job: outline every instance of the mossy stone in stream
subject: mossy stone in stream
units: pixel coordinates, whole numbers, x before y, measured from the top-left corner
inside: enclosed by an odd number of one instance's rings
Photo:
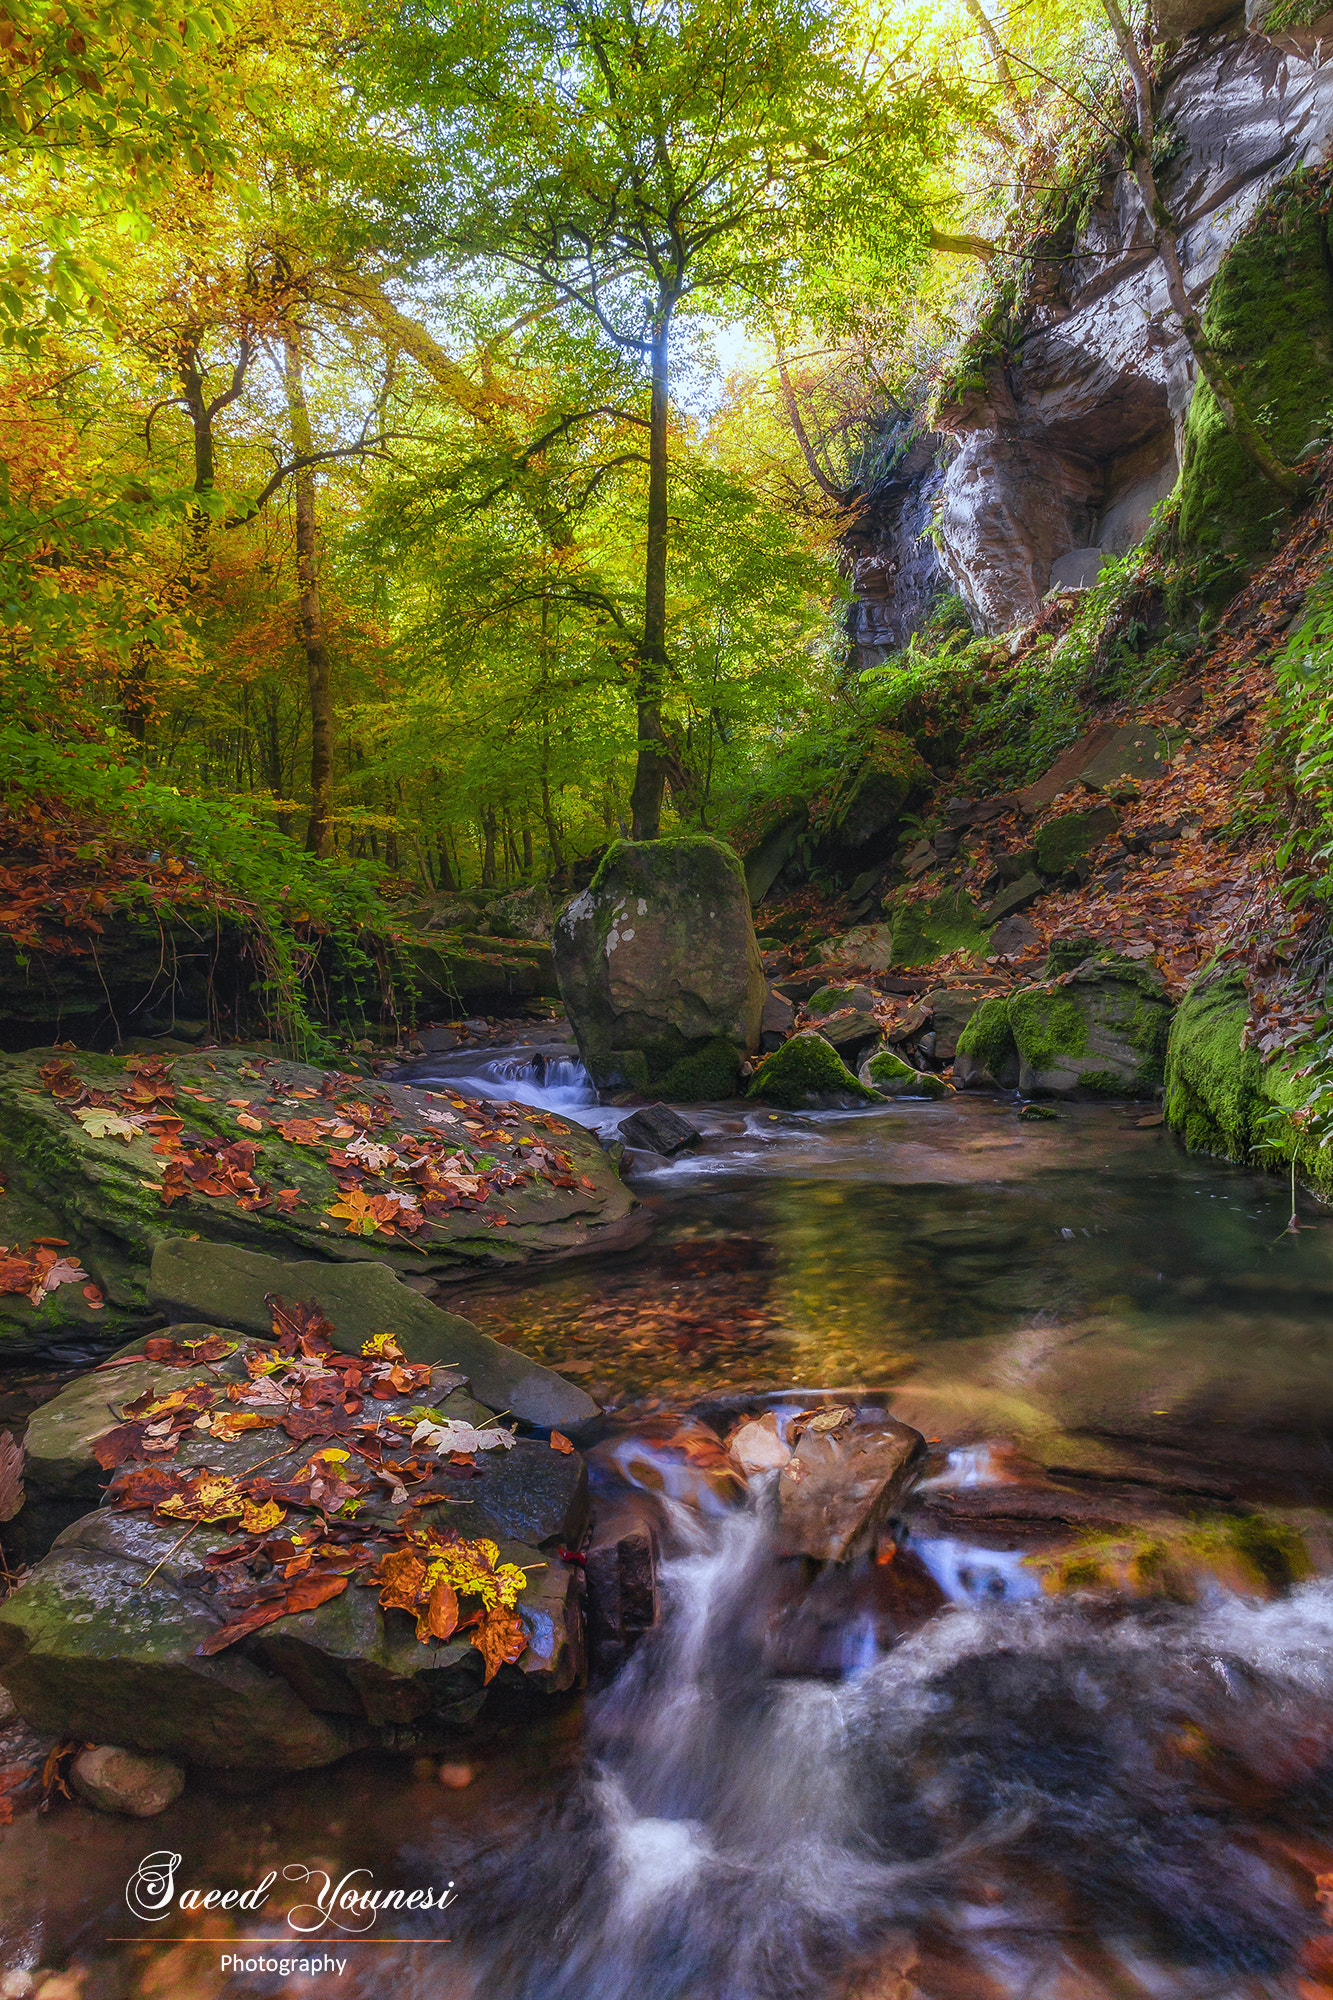
[[[888,1047],[879,1048],[863,1062],[858,1072],[859,1082],[887,1097],[909,1097],[938,1098],[948,1094],[948,1086],[942,1077],[928,1072],[918,1072]]]
[[[1282,1058],[1266,1066],[1254,1050],[1241,1045],[1249,1013],[1249,998],[1241,973],[1210,966],[1200,975],[1174,1015],[1167,1052],[1165,1107],[1167,1121],[1180,1135],[1189,1150],[1278,1169],[1294,1161],[1299,1176],[1326,1198],[1333,1196],[1333,1160],[1292,1118],[1305,1102],[1310,1086],[1293,1073],[1298,1064]]]
[[[116,1344],[149,1316],[145,1279],[152,1252],[165,1239],[199,1234],[274,1255],[381,1264],[425,1276],[527,1262],[529,1258],[593,1248],[605,1226],[623,1223],[635,1204],[600,1145],[588,1131],[518,1107],[486,1108],[484,1142],[465,1130],[466,1111],[410,1087],[330,1072],[241,1049],[217,1049],[165,1058],[162,1109],[183,1120],[183,1138],[198,1147],[245,1148],[261,1196],[244,1202],[222,1184],[211,1195],[187,1179],[169,1205],[163,1201],[165,1162],[149,1130],[94,1135],[49,1088],[41,1073],[46,1064],[67,1065],[79,1082],[117,1105],[136,1087],[133,1058],[56,1050],[0,1055],[0,1146],[8,1181],[4,1238],[13,1247],[42,1234],[62,1238],[106,1296],[105,1309],[91,1307],[78,1284],[60,1286],[35,1308],[9,1294],[0,1300],[0,1350],[27,1353],[63,1338]],[[515,1185],[494,1189],[486,1201],[432,1217],[415,1236],[366,1234],[330,1214],[343,1200],[329,1155],[342,1140],[367,1131],[391,1148],[400,1136],[445,1140],[481,1159],[514,1167]],[[542,1174],[524,1174],[525,1142],[551,1147],[552,1137],[573,1166],[560,1188]],[[287,1138],[283,1128],[301,1130],[313,1121],[316,1136]],[[278,1190],[294,1192],[295,1201],[278,1203]]]
[[[747,1095],[792,1109],[849,1108],[861,1103],[883,1102],[882,1093],[859,1082],[843,1063],[836,1051],[816,1030],[806,1030],[793,1036],[768,1055],[755,1073]]]
[[[954,1081],[964,1085],[988,1082],[1003,1088],[1017,1087],[1020,1068],[1020,1060],[1011,1020],[1009,999],[1005,996],[993,996],[981,1002],[959,1035],[954,1061]]]
[[[1010,996],[1007,1013],[1020,1060],[1018,1086],[1025,1095],[1138,1097],[1152,1094],[1161,1087],[1172,1009],[1159,976],[1140,961],[1110,955],[1087,961],[1061,983],[1030,987]]]
[[[734,1049],[737,1060],[757,1050],[766,989],[745,880],[737,855],[720,841],[704,837],[674,837],[650,842],[617,841],[608,849],[588,889],[566,904],[555,923],[553,946],[561,993],[586,1066],[598,1087],[624,1084],[682,1101],[730,1094],[717,1043]]]

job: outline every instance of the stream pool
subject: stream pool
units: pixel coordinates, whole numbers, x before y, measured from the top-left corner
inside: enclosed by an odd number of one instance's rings
[[[0,1997],[9,2000],[245,2000],[249,1995],[411,2000],[1158,2000],[1320,2000],[1333,1986],[1333,1562],[1333,1218],[1303,1201],[1295,1231],[1284,1184],[1186,1155],[1144,1106],[1062,1106],[1057,1118],[1026,1123],[1008,1101],[959,1097],[852,1114],[693,1111],[704,1139],[675,1163],[635,1156],[633,1181],[654,1225],[637,1251],[452,1289],[442,1301],[571,1374],[611,1410],[612,1429],[672,1408],[789,1407],[820,1393],[885,1405],[932,1441],[896,1559],[828,1596],[792,1654],[774,1648],[782,1595],[761,1482],[745,1508],[697,1510],[657,1495],[667,1544],[664,1622],[611,1684],[531,1717],[495,1714],[441,1782],[438,1762],[369,1754],[245,1798],[196,1788],[156,1821],[115,1821],[63,1801],[0,1832]],[[1240,1549],[1233,1527],[1260,1517],[1274,1530],[1249,1569],[1218,1560],[1164,1589],[1140,1561],[1136,1590],[1054,1595],[1042,1585],[1076,1545],[1174,1532]],[[382,1916],[367,1936],[320,1928],[306,1945],[279,1944],[283,1869],[372,1870],[377,1884],[454,1886],[446,1915]],[[611,1136],[625,1113],[598,1106],[567,1059],[512,1050],[499,1059],[439,1058],[414,1078],[544,1103]],[[242,1888],[279,1871],[264,1918],[209,1911],[157,1928],[129,1917],[125,1885],[151,1852],[180,1855],[180,1882]],[[1315,1573],[1290,1585],[1271,1557],[1297,1535]]]

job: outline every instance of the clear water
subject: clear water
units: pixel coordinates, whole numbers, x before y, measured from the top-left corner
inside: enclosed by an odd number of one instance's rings
[[[711,1396],[716,1406],[840,1387],[877,1397],[937,1442],[895,1565],[815,1586],[791,1614],[792,1576],[774,1561],[762,1494],[742,1512],[670,1501],[666,1620],[611,1687],[533,1718],[498,1717],[458,1750],[478,1775],[456,1793],[401,1759],[368,1755],[246,1800],[195,1790],[161,1819],[139,1826],[62,1805],[0,1833],[0,1964],[70,1970],[77,1983],[49,2000],[320,1994],[447,2000],[1117,2000],[1315,2000],[1333,1990],[1333,1936],[1317,1902],[1333,1829],[1333,1596],[1319,1576],[1270,1601],[1218,1586],[1194,1602],[1051,1599],[1031,1557],[1092,1521],[1263,1507],[1301,1527],[1321,1568],[1333,1569],[1325,1512],[1333,1485],[1333,1235],[1319,1210],[1289,1235],[1284,1187],[1184,1153],[1136,1108],[1074,1107],[1051,1124],[1021,1125],[1009,1104],[966,1100],[803,1118],[722,1107],[697,1114],[704,1141],[677,1164],[642,1162],[635,1183],[657,1226],[636,1256],[457,1290],[446,1301],[605,1391],[645,1403]],[[214,1916],[177,1941],[123,1945],[125,1875],[153,1848],[182,1852],[195,1880],[242,1885],[278,1862],[373,1868],[378,1882],[457,1881],[448,1923],[386,1921],[336,1978],[221,1972],[221,1952],[256,1926]],[[578,1102],[579,1077],[488,1057],[475,1086],[558,1109],[610,1133],[625,1113]],[[1069,1518],[1041,1512],[1055,1491]]]

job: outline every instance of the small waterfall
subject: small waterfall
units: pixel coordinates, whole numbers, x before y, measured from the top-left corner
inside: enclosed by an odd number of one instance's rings
[[[1162,1607],[1109,1620],[1073,1604],[1046,1602],[946,1610],[884,1655],[849,1627],[841,1682],[775,1678],[766,1668],[765,1631],[775,1557],[761,1502],[694,1526],[692,1546],[665,1563],[666,1620],[594,1706],[588,1763],[547,1818],[469,1860],[449,1859],[465,1888],[456,1912],[474,2000],[844,2000],[896,1939],[933,1934],[975,1970],[949,1993],[1032,1994],[1044,1966],[1112,1968],[1077,1991],[1154,1994],[1184,2000],[1272,1993],[1314,1921],[1282,1867],[1250,1837],[1238,1799],[1298,1840],[1333,1813],[1333,1586],[1312,1584],[1267,1607],[1231,1603],[1207,1613]],[[1151,1964],[1151,1981],[1141,1987],[1123,1969]]]

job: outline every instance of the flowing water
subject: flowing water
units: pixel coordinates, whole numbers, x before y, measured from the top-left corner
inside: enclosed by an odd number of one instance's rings
[[[1325,1524],[1333,1490],[1333,1221],[1313,1210],[1292,1233],[1282,1186],[1184,1153],[1139,1107],[1078,1106],[1031,1125],[999,1101],[954,1100],[844,1115],[705,1110],[701,1145],[672,1164],[636,1156],[634,1182],[656,1225],[640,1251],[523,1280],[467,1285],[447,1301],[573,1373],[616,1409],[591,1465],[596,1488],[653,1512],[666,1548],[663,1619],[614,1680],[533,1720],[501,1714],[457,1752],[477,1773],[466,1789],[444,1790],[432,1766],[371,1754],[244,1799],[196,1790],[148,1826],[61,1806],[0,1833],[0,1963],[68,1973],[47,2000],[334,1994],[357,2000],[715,2000],[1320,2000],[1333,1977],[1333,1544]],[[736,1508],[634,1428],[686,1402],[717,1424],[742,1407],[790,1414],[823,1394],[894,1410],[932,1440],[931,1458],[886,1555],[818,1576],[775,1555],[765,1480]],[[382,1917],[369,1939],[323,1930],[303,1949],[345,1958],[343,1971],[294,1971],[300,1948],[266,1946],[276,1920],[201,1915],[160,1940],[125,1918],[124,1883],[150,1849],[181,1853],[188,1881],[243,1888],[270,1868],[372,1869],[377,1884],[454,1884],[446,1916]],[[554,1108],[613,1137],[626,1112],[598,1105],[567,1052],[445,1059],[418,1076]],[[1095,1543],[1126,1587],[1050,1595],[1053,1569]],[[1298,1533],[1318,1572],[1293,1586],[1272,1552]],[[1244,1542],[1258,1509],[1270,1540]]]

